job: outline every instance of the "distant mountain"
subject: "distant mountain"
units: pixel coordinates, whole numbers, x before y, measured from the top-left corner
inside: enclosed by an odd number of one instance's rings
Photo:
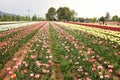
[[[18,16],[14,14],[13,14],[0,11],[0,15],[2,16],[5,15],[14,16]]]

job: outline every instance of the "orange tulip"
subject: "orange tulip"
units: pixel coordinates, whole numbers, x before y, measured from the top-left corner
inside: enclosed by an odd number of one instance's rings
[[[16,74],[13,74],[13,76],[12,74],[10,78],[12,79],[16,79]]]

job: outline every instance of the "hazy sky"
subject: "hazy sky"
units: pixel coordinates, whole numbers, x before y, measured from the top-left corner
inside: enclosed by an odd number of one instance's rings
[[[105,12],[109,12],[111,16],[116,15],[120,16],[120,0],[0,0],[0,11],[11,13],[23,15],[29,15],[29,13],[28,9],[30,9],[30,15],[34,15],[35,14],[41,17],[45,17],[45,13],[47,13],[47,10],[51,7],[55,7],[57,10],[60,6],[62,7],[66,6],[70,8],[71,9],[75,10],[77,12],[77,16],[82,17],[93,17],[97,16],[98,17],[103,16],[107,13]]]

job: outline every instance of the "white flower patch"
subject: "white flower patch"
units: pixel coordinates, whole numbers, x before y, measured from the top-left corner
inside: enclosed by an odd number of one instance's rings
[[[37,23],[40,23],[38,22],[20,22],[22,23],[18,22],[19,23],[15,22],[17,23],[13,24],[0,25],[0,31],[3,31],[16,28],[25,26],[30,25]],[[7,23],[7,22],[6,21],[6,23]]]

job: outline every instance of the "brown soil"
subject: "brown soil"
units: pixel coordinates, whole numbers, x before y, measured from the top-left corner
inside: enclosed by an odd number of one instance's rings
[[[63,76],[60,69],[60,65],[58,64],[52,63],[52,73],[51,80],[64,80],[63,77]]]
[[[118,76],[114,76],[113,79],[114,80],[120,80],[120,78]]]

